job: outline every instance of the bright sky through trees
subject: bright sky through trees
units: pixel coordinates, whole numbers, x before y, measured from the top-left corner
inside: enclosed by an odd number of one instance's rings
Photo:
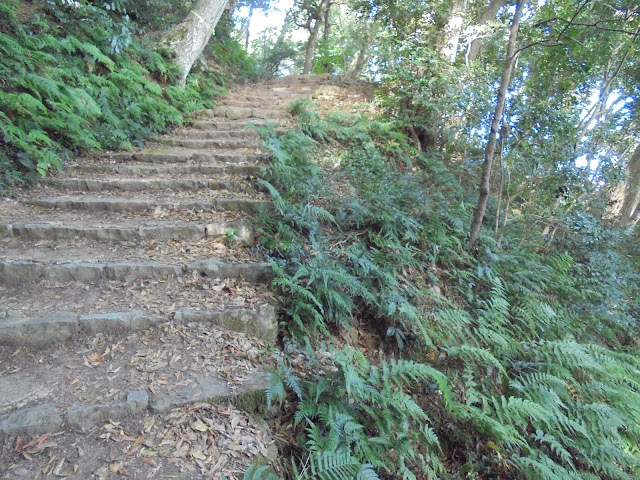
[[[274,27],[279,28],[283,25],[287,11],[293,6],[293,0],[274,0],[271,7],[268,12],[257,10],[253,15],[251,23],[250,42],[250,50],[251,48],[251,42],[262,35],[265,30]],[[296,29],[293,33],[293,40],[298,41],[305,41],[309,33],[302,29]],[[244,7],[237,10],[236,15],[241,18],[245,17],[248,13],[248,8]]]

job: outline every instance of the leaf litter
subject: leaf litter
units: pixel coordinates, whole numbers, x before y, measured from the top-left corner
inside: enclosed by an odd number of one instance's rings
[[[228,403],[216,404],[198,402],[155,415],[148,411],[143,418],[113,419],[96,426],[85,433],[65,432],[30,437],[22,436],[0,440],[0,478],[154,478],[161,475],[174,475],[178,478],[219,478],[222,474],[231,479],[239,478],[254,459],[274,455],[274,442],[266,426]],[[75,405],[108,404],[122,401],[127,390],[144,389],[153,394],[170,393],[204,375],[213,376],[226,381],[230,392],[239,391],[250,373],[272,369],[275,364],[263,341],[253,337],[197,324],[180,325],[169,322],[120,339],[104,334],[60,349],[36,351],[20,348],[15,356],[6,348],[0,349],[0,382],[34,381],[49,385],[53,391],[45,401],[52,401],[65,410]],[[22,364],[22,369],[12,375],[6,372]]]

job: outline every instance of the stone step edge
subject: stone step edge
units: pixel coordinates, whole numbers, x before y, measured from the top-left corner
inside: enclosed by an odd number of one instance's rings
[[[173,136],[156,139],[157,143],[164,145],[170,146],[190,148],[217,148],[222,149],[259,148],[263,143],[258,139],[226,139],[204,138],[189,138],[181,136]]]
[[[258,133],[254,130],[250,129],[236,130],[222,130],[211,128],[205,128],[183,127],[172,132],[172,137],[184,139],[192,139],[196,138],[218,140],[254,140],[259,139]]]
[[[112,161],[117,163],[133,161],[149,163],[180,163],[189,161],[200,162],[220,162],[224,164],[230,163],[257,162],[265,161],[269,158],[268,155],[260,153],[241,154],[235,153],[213,153],[205,150],[198,152],[193,151],[183,152],[178,151],[172,152],[165,152],[143,151],[134,153],[124,152],[106,155],[107,160]],[[215,164],[210,165],[215,167]]]
[[[141,164],[135,164],[119,163],[117,164],[89,165],[71,165],[66,168],[69,171],[98,173],[103,174],[138,175],[174,174],[177,175],[189,174],[210,175],[235,174],[240,175],[252,175],[257,176],[261,175],[264,168],[262,165],[208,165],[204,164],[184,165],[174,164],[156,165],[147,163]]]
[[[0,283],[11,285],[22,285],[39,280],[46,280],[63,283],[76,281],[86,283],[94,283],[104,280],[128,282],[142,279],[195,274],[212,278],[242,278],[246,281],[255,284],[268,282],[273,274],[269,263],[242,263],[234,264],[222,262],[215,258],[209,258],[182,265],[152,262],[138,263],[108,263],[72,262],[52,264],[26,260],[0,260]]]
[[[58,345],[83,335],[95,335],[100,333],[115,334],[125,334],[132,331],[141,330],[170,321],[180,324],[197,323],[205,324],[239,333],[249,334],[268,342],[275,343],[277,332],[276,312],[273,305],[265,303],[257,310],[239,307],[230,307],[223,310],[198,310],[187,307],[180,307],[169,315],[149,314],[139,310],[83,315],[66,312],[53,313],[37,317],[15,318],[3,319],[0,325],[0,345],[16,346],[45,347]]]
[[[221,105],[222,106],[217,106],[212,109],[203,111],[201,115],[205,118],[226,118],[230,120],[250,119],[254,118],[267,121],[274,119],[290,118],[291,116],[290,112],[284,109],[267,109],[251,107],[241,107]]]
[[[256,193],[255,188],[248,182],[240,179],[218,180],[213,179],[157,178],[135,178],[123,176],[115,176],[110,178],[75,177],[69,178],[58,178],[54,177],[45,179],[43,183],[48,186],[53,188],[71,191],[93,192],[112,191],[132,192],[155,191],[161,190],[180,191],[223,190],[236,193]]]
[[[148,413],[165,413],[172,409],[194,404],[213,403],[227,403],[253,414],[265,409],[268,378],[265,372],[250,372],[245,382],[235,393],[229,390],[227,383],[204,375],[197,378],[195,384],[175,390],[173,394],[150,395],[146,390],[127,390],[125,401],[98,405],[75,405],[66,411],[52,402],[21,408],[0,416],[0,440],[5,436],[55,433],[64,429],[76,431],[86,431],[100,424],[129,417],[142,416]]]
[[[128,241],[190,239],[203,239],[211,237],[228,236],[232,233],[233,242],[245,246],[253,245],[254,241],[253,231],[246,223],[239,221],[202,224],[159,225],[131,227],[119,225],[98,226],[84,225],[77,225],[67,222],[63,225],[58,222],[17,222],[0,224],[0,237],[15,237],[32,240],[46,240],[71,239],[76,237],[101,241]]]
[[[165,208],[171,211],[198,210],[208,211],[219,210],[254,213],[265,201],[248,198],[236,197],[221,197],[210,200],[197,200],[175,201],[159,200],[151,198],[110,197],[88,196],[62,196],[24,200],[25,204],[38,207],[88,211],[107,211],[125,213],[147,212],[157,208]]]

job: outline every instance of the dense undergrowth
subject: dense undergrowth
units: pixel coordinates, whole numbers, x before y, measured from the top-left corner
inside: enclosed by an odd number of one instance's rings
[[[417,154],[392,121],[363,115],[319,117],[306,103],[294,105],[300,125],[282,134],[267,130],[262,132],[273,159],[263,180],[273,202],[259,217],[261,248],[276,270],[275,286],[284,300],[283,340],[285,347],[280,369],[272,376],[268,397],[293,416],[300,447],[292,453],[299,478],[424,478],[633,479],[640,475],[640,365],[637,344],[637,265],[630,265],[622,242],[588,243],[586,233],[576,232],[542,253],[507,237],[500,248],[491,237],[481,237],[479,251],[471,252],[465,247],[472,201],[436,155]],[[248,471],[247,478],[270,477],[267,470]],[[305,368],[295,364],[306,358]]]
[[[124,11],[125,2],[117,2],[119,8],[85,4],[76,9],[64,1],[42,2],[37,14],[23,23],[16,13],[18,2],[3,2],[0,6],[0,14],[4,19],[0,28],[0,153],[0,190],[11,184],[37,179],[52,169],[57,169],[69,158],[89,149],[129,148],[168,128],[182,123],[195,112],[211,106],[235,71],[247,77],[252,73],[252,64],[235,41],[224,37],[210,43],[209,50],[218,62],[217,68],[191,73],[185,88],[173,85],[180,74],[167,52],[157,48],[152,41],[138,35],[154,27],[154,20],[165,16],[141,15],[145,8],[132,6],[133,18],[140,17],[140,27]],[[225,65],[227,58],[234,65]]]

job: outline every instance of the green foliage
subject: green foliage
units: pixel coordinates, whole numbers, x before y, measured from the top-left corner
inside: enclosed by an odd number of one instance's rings
[[[281,134],[265,128],[262,133],[273,159],[263,181],[272,198],[272,206],[259,219],[261,246],[275,268],[274,287],[284,296],[285,327],[295,342],[308,344],[295,358],[307,357],[311,376],[297,377],[294,363],[283,358],[267,389],[269,402],[293,406],[304,459],[325,452],[344,452],[381,474],[417,478],[480,478],[577,479],[628,479],[640,476],[640,356],[631,339],[638,333],[629,316],[637,302],[637,282],[627,286],[613,282],[624,252],[591,258],[580,245],[591,236],[576,234],[571,250],[541,254],[538,249],[509,244],[501,250],[490,237],[482,237],[482,253],[474,258],[465,251],[468,212],[461,187],[434,153],[417,155],[392,121],[335,115],[322,119],[304,104],[295,104],[299,126]],[[383,344],[379,358],[366,357],[358,348],[319,345],[318,334],[328,336],[340,329],[348,331],[356,319],[359,330],[377,334]],[[446,291],[446,299],[432,292],[434,283]],[[635,263],[622,278],[633,279]]]
[[[308,459],[311,473],[329,468],[337,462],[344,466],[330,478],[352,478],[358,475],[377,479],[376,470],[412,477],[421,470],[433,476],[444,472],[444,467],[438,459],[440,445],[433,431],[427,414],[405,390],[409,388],[415,391],[433,380],[442,387],[445,403],[450,394],[447,379],[438,371],[428,366],[405,360],[387,362],[381,359],[380,365],[371,364],[358,350],[348,349],[343,352],[330,347],[322,360],[316,359],[313,351],[305,352],[310,360],[308,367],[320,372],[311,379],[301,379],[293,376],[290,368],[281,363],[279,371],[271,377],[267,395],[272,401],[283,402],[285,385],[291,386],[299,401],[294,424],[303,430],[305,448],[310,452]],[[340,451],[337,457],[323,457]]]
[[[205,56],[209,74],[215,75],[223,85],[228,79],[232,79],[236,82],[246,82],[250,80],[254,80],[258,74],[258,68],[256,60],[246,52],[232,33],[233,26],[230,13],[225,10],[215,29],[215,34],[205,48]]]
[[[0,98],[1,164],[0,188],[11,182],[36,179],[49,171],[60,167],[65,160],[87,149],[126,148],[183,121],[186,115],[211,106],[214,96],[220,92],[219,82],[204,74],[192,74],[186,88],[168,87],[163,89],[158,82],[172,82],[179,72],[163,52],[156,52],[148,44],[136,42],[132,36],[125,42],[116,43],[114,35],[121,33],[124,24],[112,18],[109,11],[87,5],[76,9],[54,2],[48,2],[44,13],[27,25],[21,24],[10,4],[0,5],[5,24],[0,29],[0,75],[3,79]]]

